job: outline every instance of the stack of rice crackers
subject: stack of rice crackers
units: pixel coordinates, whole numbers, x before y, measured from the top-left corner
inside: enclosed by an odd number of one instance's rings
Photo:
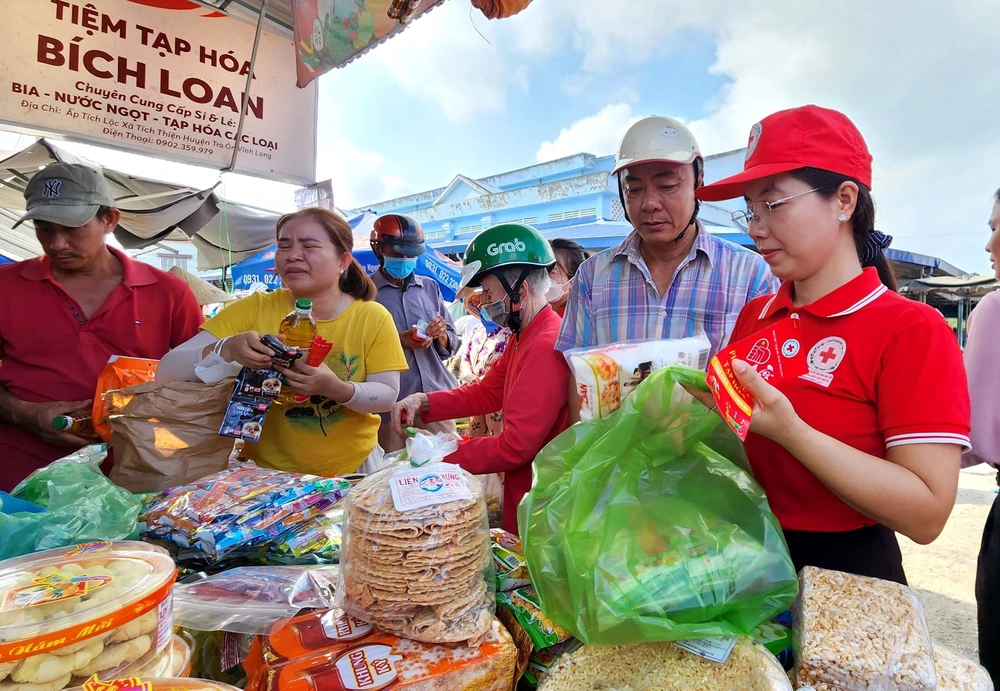
[[[400,512],[396,510],[386,474],[378,473],[360,482],[350,494],[345,516],[344,548],[341,559],[344,610],[396,635],[429,643],[478,642],[487,634],[493,621],[494,595],[486,580],[491,564],[490,539],[487,511],[480,482],[466,473],[466,480],[474,499],[454,501]]]

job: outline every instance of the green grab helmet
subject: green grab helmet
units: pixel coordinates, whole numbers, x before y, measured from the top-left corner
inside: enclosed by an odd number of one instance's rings
[[[510,267],[536,267],[549,269],[556,264],[555,256],[548,242],[539,231],[528,225],[517,223],[502,223],[488,228],[477,235],[468,246],[464,258],[462,276],[459,289],[480,286],[483,278],[501,268]]]

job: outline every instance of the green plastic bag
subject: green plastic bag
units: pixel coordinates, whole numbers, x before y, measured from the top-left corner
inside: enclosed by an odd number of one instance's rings
[[[589,645],[654,642],[723,635],[750,635],[756,627],[789,607],[797,593],[797,577],[778,522],[770,510],[763,491],[751,477],[741,441],[714,415],[674,383],[706,388],[704,372],[676,364],[654,373],[625,399],[620,410],[602,420],[574,425],[544,448],[533,462],[533,486],[519,506],[519,527],[532,581],[547,617]]]
[[[6,559],[38,551],[98,540],[127,540],[138,536],[137,520],[141,507],[140,501],[128,491],[115,485],[102,474],[99,465],[107,455],[106,445],[93,445],[75,452],[32,473],[11,492],[11,496],[43,506],[47,511],[40,513],[3,513],[0,506],[0,559]]]

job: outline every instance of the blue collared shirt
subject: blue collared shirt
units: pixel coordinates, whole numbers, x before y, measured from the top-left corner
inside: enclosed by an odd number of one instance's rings
[[[421,350],[404,350],[409,370],[400,374],[399,400],[415,393],[426,393],[454,389],[458,384],[444,362],[457,350],[458,341],[453,321],[441,294],[440,286],[432,279],[413,274],[400,286],[393,285],[380,270],[370,275],[378,289],[376,301],[389,311],[399,332],[415,327],[422,320],[429,322],[436,316],[442,316],[447,324],[448,334],[448,345],[443,349],[436,341],[431,347]]]

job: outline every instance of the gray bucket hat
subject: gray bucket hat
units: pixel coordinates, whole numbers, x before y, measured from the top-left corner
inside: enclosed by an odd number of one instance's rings
[[[113,208],[117,206],[109,187],[101,171],[86,165],[60,162],[46,166],[29,181],[24,193],[27,211],[17,222],[14,227],[27,220],[40,220],[71,228],[82,226],[94,218],[101,206]]]

